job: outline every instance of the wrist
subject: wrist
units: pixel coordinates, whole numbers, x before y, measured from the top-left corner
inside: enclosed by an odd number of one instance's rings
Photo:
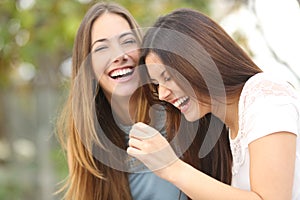
[[[184,171],[183,169],[185,164],[181,159],[177,159],[175,162],[168,166],[162,169],[161,170],[158,175],[162,178],[174,184],[176,184],[177,181],[181,179],[182,176]]]

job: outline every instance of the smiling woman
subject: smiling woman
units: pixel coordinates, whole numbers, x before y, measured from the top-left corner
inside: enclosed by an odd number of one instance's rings
[[[215,22],[207,16],[196,10],[182,8],[174,11],[158,19],[153,26],[153,28],[148,30],[143,39],[140,64],[146,65],[145,76],[153,80],[156,85],[158,95],[149,93],[150,97],[157,98],[168,103],[179,110],[187,120],[192,122],[200,120],[208,115],[212,115],[219,119],[220,124],[225,126],[227,130],[222,129],[229,139],[232,156],[232,173],[231,186],[225,184],[204,174],[203,171],[176,157],[176,151],[156,129],[142,123],[136,123],[131,130],[129,144],[127,152],[141,161],[160,177],[174,184],[192,199],[211,199],[280,200],[285,199],[300,200],[300,96],[290,82],[261,70],[232,38]],[[190,136],[190,132],[186,130],[184,140]],[[188,91],[188,85],[193,89],[194,93]],[[200,153],[206,148],[201,146]],[[149,134],[153,137],[142,137]],[[162,153],[167,156],[162,159]],[[216,134],[215,130],[209,134]],[[231,163],[231,159],[224,162]],[[206,128],[200,125],[199,129]]]
[[[92,53],[92,63],[95,74],[106,97],[110,100],[113,92],[115,97],[120,96],[131,96],[138,87],[139,83],[139,76],[137,70],[135,70],[136,63],[138,62],[139,54],[138,48],[139,46],[139,41],[135,33],[131,30],[129,25],[125,19],[117,14],[109,13],[105,13],[95,21],[91,33],[92,45],[91,49]],[[123,120],[130,119],[127,115]],[[109,24],[114,24],[114,26],[109,26]],[[125,101],[123,104],[128,105]]]
[[[69,97],[58,123],[58,135],[63,146],[67,150],[69,170],[69,175],[64,188],[66,189],[65,200],[108,200],[155,199],[173,200],[178,199],[183,200],[187,197],[175,186],[160,178],[150,171],[140,162],[127,154],[128,136],[130,128],[137,118],[145,122],[149,122],[149,105],[148,101],[143,101],[145,113],[137,116],[136,111],[136,105],[140,99],[145,99],[140,91],[140,76],[137,69],[141,36],[137,24],[129,12],[119,5],[110,3],[97,3],[87,12],[79,28],[76,36],[72,60],[72,79]],[[151,123],[164,133],[164,113],[158,109],[152,111],[159,119],[160,123]]]

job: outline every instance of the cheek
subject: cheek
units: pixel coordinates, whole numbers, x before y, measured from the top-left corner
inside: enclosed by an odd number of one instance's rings
[[[139,60],[140,53],[139,50],[134,50],[127,53],[127,55],[134,61],[135,65],[137,65]]]
[[[109,68],[107,66],[110,64],[107,62],[98,62],[100,61],[96,58],[92,60],[92,68],[94,72],[94,73],[98,80],[105,72],[105,69]]]

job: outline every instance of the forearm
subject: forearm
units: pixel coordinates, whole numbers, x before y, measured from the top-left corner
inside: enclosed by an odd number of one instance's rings
[[[182,190],[182,191],[192,199],[196,200],[199,199],[208,199],[210,200],[215,199],[232,200],[236,199],[241,200],[262,200],[255,192],[246,191],[235,188],[221,182],[201,172],[184,162],[179,160],[173,164],[168,167],[160,173],[158,173],[161,177],[172,183]]]

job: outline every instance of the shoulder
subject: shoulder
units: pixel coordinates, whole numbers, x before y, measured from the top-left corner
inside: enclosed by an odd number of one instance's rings
[[[299,100],[299,95],[296,91],[292,84],[285,80],[279,77],[276,77],[273,75],[265,73],[258,73],[250,78],[245,84],[240,97],[240,101],[245,105],[243,106],[249,106],[261,100],[271,101],[274,103],[278,101],[281,102],[288,101]]]
[[[246,83],[244,87],[240,98],[239,111],[240,120],[239,125],[243,133],[248,136],[248,143],[258,138],[274,132],[282,131],[286,131],[299,134],[300,110],[300,100],[299,95],[296,90],[291,84],[284,80],[277,77],[273,77],[268,74],[260,73],[250,78]]]

